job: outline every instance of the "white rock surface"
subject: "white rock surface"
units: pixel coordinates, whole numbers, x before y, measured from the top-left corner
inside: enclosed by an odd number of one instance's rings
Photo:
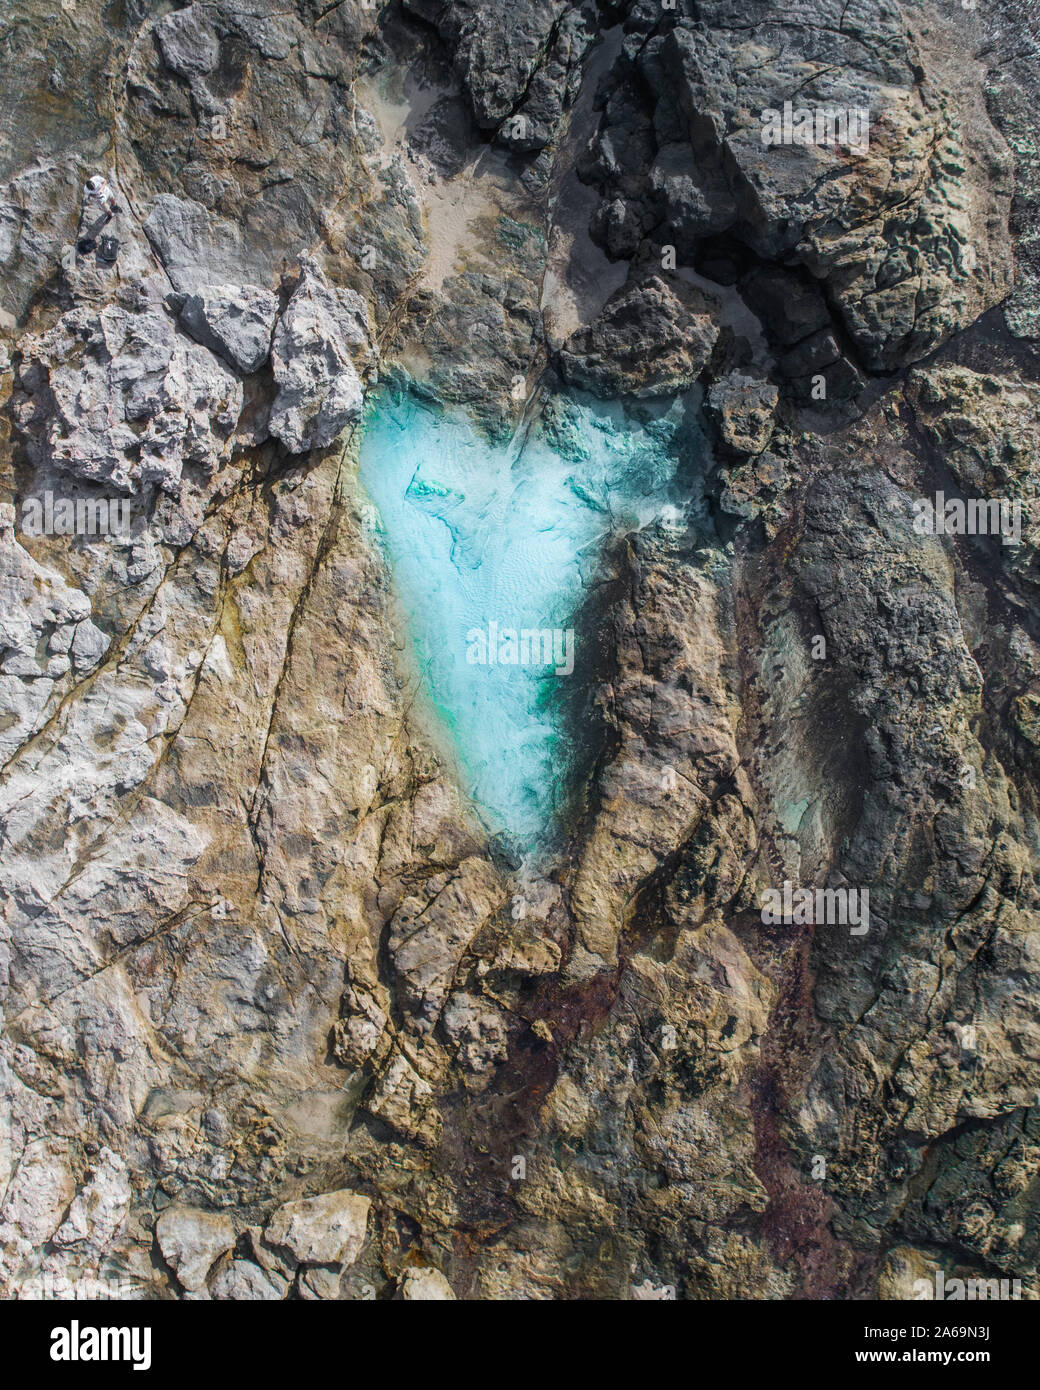
[[[187,298],[180,312],[180,321],[198,342],[221,354],[229,363],[245,374],[256,372],[268,357],[279,302],[273,293],[253,285],[204,285]]]
[[[455,1301],[455,1296],[445,1276],[439,1271],[431,1267],[418,1267],[406,1270],[400,1288],[400,1295],[403,1301]]]
[[[279,391],[272,404],[269,431],[294,454],[329,446],[348,425],[360,417],[364,392],[354,361],[367,356],[368,324],[364,301],[353,291],[328,287],[315,261],[303,258],[300,281],[275,330],[272,345],[272,366]]]
[[[364,1244],[370,1203],[369,1197],[348,1191],[339,1191],[283,1205],[270,1218],[265,1231],[265,1239],[270,1245],[287,1247],[301,1264],[332,1265],[349,1265],[355,1261]]]
[[[233,1260],[216,1271],[210,1285],[210,1291],[214,1299],[244,1301],[279,1301],[285,1298],[289,1281],[276,1273],[265,1270],[250,1260]]]
[[[235,1233],[231,1220],[227,1215],[174,1205],[163,1212],[156,1224],[156,1237],[164,1260],[174,1271],[180,1284],[191,1293],[202,1290],[210,1270],[217,1259],[234,1245]]]
[[[170,316],[157,308],[135,314],[112,304],[98,311],[89,307],[74,308],[43,334],[26,340],[22,381],[31,396],[31,413],[44,412],[45,421],[39,438],[48,462],[81,479],[114,485],[122,492],[136,492],[150,483],[175,496],[185,464],[200,465],[204,473],[212,473],[239,418],[243,397],[241,383],[210,351],[178,334]]]
[[[101,1150],[97,1166],[86,1185],[78,1192],[69,1207],[66,1218],[54,1237],[54,1244],[64,1247],[89,1247],[97,1257],[103,1253],[124,1226],[132,1195],[127,1166],[121,1158],[106,1147]]]

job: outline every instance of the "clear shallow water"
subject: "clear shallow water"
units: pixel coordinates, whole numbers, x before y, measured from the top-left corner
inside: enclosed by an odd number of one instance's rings
[[[452,734],[467,789],[489,830],[507,832],[528,849],[547,827],[568,775],[569,757],[560,725],[562,685],[590,669],[575,616],[608,536],[676,513],[676,472],[698,445],[689,439],[680,402],[643,425],[626,419],[619,407],[593,408],[556,398],[525,442],[496,447],[474,429],[462,411],[435,408],[406,392],[382,391],[369,406],[361,452],[361,480],[378,511],[398,593],[427,690]],[[532,635],[552,632],[552,649]]]

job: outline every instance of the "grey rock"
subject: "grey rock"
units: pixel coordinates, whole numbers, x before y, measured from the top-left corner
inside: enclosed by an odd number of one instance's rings
[[[830,316],[823,296],[819,289],[792,271],[770,266],[756,266],[743,280],[741,289],[750,306],[762,319],[775,341],[783,347],[789,348],[823,329],[830,328]]]
[[[187,294],[201,292],[206,286],[243,283],[244,278],[259,284],[269,281],[274,271],[273,254],[257,247],[254,240],[246,238],[241,224],[212,212],[199,202],[163,192],[155,198],[144,224],[144,232],[176,291]]]
[[[19,170],[0,188],[0,266],[4,270],[0,282],[0,306],[11,324],[25,308],[34,286],[44,282],[58,260],[63,243],[72,241],[76,230],[81,179],[74,163],[37,159],[26,167]]]
[[[104,655],[110,644],[110,639],[91,621],[87,620],[77,625],[71,645],[72,656],[78,671],[89,669],[96,665]]]
[[[192,4],[165,16],[155,25],[154,34],[166,65],[181,76],[189,78],[209,73],[219,64],[220,46],[217,36],[206,20],[206,7],[199,4]]]
[[[278,307],[276,295],[255,286],[215,285],[201,287],[187,298],[180,311],[180,320],[197,341],[222,355],[233,366],[246,375],[259,370],[269,355],[271,339]]]
[[[112,484],[122,492],[136,492],[151,484],[176,496],[186,462],[211,475],[216,469],[241,412],[242,384],[207,350],[180,337],[169,317],[160,310],[132,313],[114,305],[99,309],[74,308],[44,334],[26,340],[22,379],[34,408],[26,413],[26,426],[37,437],[47,462],[87,481]]]
[[[340,1291],[340,1272],[321,1267],[309,1267],[301,1271],[297,1286],[301,1298],[313,1301],[330,1301],[338,1298]]]
[[[85,593],[66,584],[59,574],[38,563],[16,540],[9,507],[0,512],[0,641],[4,652],[0,667],[0,692],[6,717],[4,730],[0,733],[0,755],[9,756],[34,733],[56,693],[64,689],[64,681],[56,684],[47,674],[40,655],[43,646],[54,652],[69,652],[78,631],[90,627],[91,602]],[[82,641],[94,644],[88,633]]]
[[[714,383],[708,393],[706,405],[709,413],[715,420],[725,445],[736,452],[756,456],[766,448],[772,435],[779,392],[773,383],[737,372],[733,372]]]
[[[133,1195],[127,1167],[120,1157],[108,1148],[102,1148],[89,1178],[72,1200],[64,1221],[54,1234],[54,1243],[67,1250],[77,1250],[81,1256],[88,1249],[97,1260],[101,1258],[124,1228]]]
[[[264,1269],[249,1260],[235,1259],[220,1268],[214,1276],[209,1285],[211,1296],[217,1300],[256,1301],[279,1301],[284,1299],[290,1283],[285,1277]]]
[[[605,398],[626,394],[640,399],[662,396],[690,388],[710,359],[718,334],[711,301],[705,295],[675,279],[654,275],[624,286],[609,299],[601,314],[588,327],[577,330],[559,352],[561,374],[569,384]]]
[[[632,254],[638,236],[677,242],[680,258],[689,254],[689,237],[729,229],[769,261],[796,260],[826,286],[866,365],[877,371],[918,360],[1005,296],[1012,277],[1007,227],[1011,184],[1009,155],[962,66],[920,34],[912,34],[897,5],[870,3],[852,15],[840,0],[800,7],[782,26],[765,6],[746,15],[727,0],[719,0],[651,35],[632,17],[626,55],[639,75],[621,63],[610,79],[601,127],[583,173],[603,190],[606,204],[596,230],[613,254]],[[765,145],[762,136],[767,111],[782,111],[795,92],[795,107],[868,111],[875,133],[855,151],[830,143]],[[937,80],[926,94],[919,85],[919,74],[926,65]],[[800,80],[799,61],[819,71],[811,81]],[[961,122],[948,117],[957,107],[972,115]],[[791,25],[799,35],[790,48]]]
[[[565,99],[560,91],[576,43],[579,57],[585,45],[577,36],[582,30],[578,11],[565,16],[566,6],[559,0],[533,0],[510,7],[484,6],[473,0],[455,0],[443,5],[430,5],[424,0],[406,0],[406,7],[435,24],[453,52],[455,64],[479,125],[486,129],[497,128],[507,117],[518,116],[527,126],[526,134],[509,138],[518,148],[537,149],[551,139]]]
[[[366,362],[370,354],[367,316],[364,303],[354,291],[329,288],[316,263],[307,259],[302,263],[300,281],[276,327],[272,344],[272,367],[278,390],[271,407],[269,431],[294,454],[328,446],[361,414],[364,392],[355,361]]]

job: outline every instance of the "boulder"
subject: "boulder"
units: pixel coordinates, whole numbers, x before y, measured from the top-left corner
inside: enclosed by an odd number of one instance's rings
[[[735,452],[756,456],[766,447],[773,432],[775,411],[779,395],[777,387],[767,380],[733,372],[713,384],[707,396],[707,412],[716,424],[724,444]]]
[[[301,1264],[330,1265],[352,1265],[364,1244],[370,1201],[367,1196],[344,1190],[285,1204],[274,1212],[265,1229],[264,1238],[268,1244],[287,1248]]]
[[[368,323],[364,301],[353,291],[328,287],[314,260],[303,260],[300,281],[273,335],[272,364],[278,391],[272,405],[269,427],[271,435],[279,439],[293,454],[329,446],[347,426],[361,417],[363,389],[354,358],[368,357]]]
[[[289,1281],[275,1272],[265,1270],[251,1260],[233,1260],[218,1270],[212,1281],[210,1291],[214,1299],[242,1301],[279,1301],[285,1298]]]
[[[719,331],[712,313],[715,304],[706,296],[677,279],[655,274],[640,282],[626,284],[609,299],[597,319],[573,333],[559,353],[560,370],[568,384],[608,400],[624,394],[640,398],[660,397],[690,388],[710,359]]]
[[[248,375],[258,370],[267,359],[279,303],[273,293],[251,285],[204,285],[186,299],[180,311],[180,321],[198,342],[218,353],[240,372]]]
[[[180,1285],[189,1292],[197,1292],[203,1289],[208,1274],[216,1260],[235,1244],[235,1232],[229,1215],[173,1205],[162,1213],[156,1223],[155,1232],[162,1257],[174,1272]]]
[[[400,1298],[405,1301],[455,1301],[455,1296],[447,1279],[441,1272],[431,1267],[418,1267],[407,1269],[404,1273],[400,1287]]]

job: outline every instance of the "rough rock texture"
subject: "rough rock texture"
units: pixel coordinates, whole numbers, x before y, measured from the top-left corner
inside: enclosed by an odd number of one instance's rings
[[[679,18],[667,33],[656,32],[649,8],[635,7],[624,65],[618,65],[586,177],[598,183],[610,200],[598,227],[611,255],[634,253],[646,239],[675,243],[686,253],[697,236],[731,230],[761,257],[803,265],[825,285],[862,360],[875,371],[919,359],[1007,294],[1011,268],[1007,222],[1012,185],[1010,153],[985,116],[981,95],[946,48],[940,24],[932,19],[916,33],[912,18],[888,0],[826,0],[777,8],[765,0],[716,0],[696,6],[696,19]],[[823,144],[762,146],[763,114],[793,99],[794,106],[866,109],[872,118],[865,149]]]
[[[229,1216],[185,1208],[171,1207],[164,1211],[156,1224],[156,1239],[163,1258],[173,1271],[182,1287],[189,1292],[196,1292],[203,1288],[210,1270],[217,1258],[231,1248],[235,1240],[234,1228]]]
[[[672,287],[656,276],[616,292],[590,326],[577,331],[561,349],[559,359],[562,376],[569,385],[607,399],[625,395],[641,398],[670,395],[693,385],[710,357],[718,334],[706,297],[676,282]]]
[[[472,106],[479,127],[498,130],[499,139],[509,147],[525,151],[540,150],[556,136],[564,110],[572,102],[580,82],[580,62],[596,31],[597,18],[593,5],[571,6],[560,0],[534,0],[531,4],[491,6],[466,0],[404,0],[408,10],[435,25],[450,50],[465,94]]]
[[[859,1299],[912,1297],[918,1278],[1014,1277],[1035,1300],[1040,1242],[1040,629],[1036,626],[1040,384],[1036,32],[1006,0],[969,10],[922,0],[688,0],[575,5],[549,0],[69,5],[12,0],[0,23],[0,1296],[18,1298],[118,1282],[120,1296],[147,1299]],[[363,408],[376,385],[463,412],[518,460],[534,428],[581,460],[566,402],[686,430],[674,489],[636,530],[611,517],[574,623],[591,661],[564,716],[581,751],[543,848],[489,838],[424,696],[377,520],[356,475]],[[865,148],[762,143],[762,112],[787,103],[870,109]],[[870,927],[762,920],[761,894],[784,883],[870,890]],[[1021,504],[1021,539],[915,529],[916,505],[937,494]],[[46,496],[128,504],[125,532],[33,533],[25,506]],[[113,189],[115,259],[78,237],[84,182],[102,172]]]
[[[197,340],[225,357],[229,364],[245,375],[256,372],[267,359],[270,350],[271,336],[278,310],[278,299],[269,292],[253,286],[205,286],[187,298],[180,312],[180,321]]]
[[[777,387],[770,382],[735,371],[713,383],[707,397],[706,410],[717,426],[723,444],[736,454],[759,455],[769,443],[774,428],[774,417],[779,394]]]
[[[351,1192],[337,1192],[306,1200],[289,1203],[277,1210],[268,1221],[264,1234],[269,1245],[286,1247],[300,1264],[335,1265],[352,1264],[364,1246],[366,1225],[371,1202],[369,1198]]]
[[[440,1271],[430,1268],[412,1268],[406,1270],[400,1288],[400,1296],[403,1301],[452,1301],[455,1297],[447,1280]]]
[[[271,406],[269,431],[294,454],[327,447],[360,415],[363,398],[362,385],[350,353],[368,346],[367,320],[363,300],[351,290],[328,288],[316,264],[308,260],[303,265],[300,280],[276,326],[271,346],[273,376],[278,389]]]

